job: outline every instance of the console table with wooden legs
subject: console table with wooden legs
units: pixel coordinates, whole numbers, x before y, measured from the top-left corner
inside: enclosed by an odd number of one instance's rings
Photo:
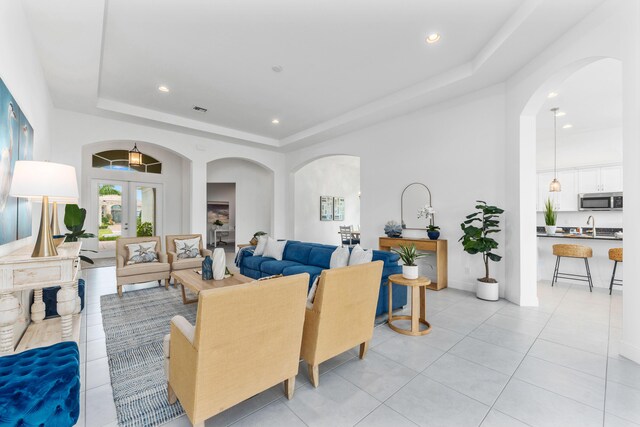
[[[0,258],[0,355],[10,354],[14,352],[14,328],[22,309],[18,300],[14,295],[15,292],[34,290],[34,301],[30,308],[31,322],[15,350],[19,352],[32,348],[49,345],[62,341],[79,340],[80,328],[80,301],[77,282],[80,274],[80,264],[79,255],[81,246],[80,242],[64,243],[57,248],[58,256],[35,258],[30,256],[32,248],[26,247],[6,256]],[[57,296],[57,310],[60,317],[45,320],[45,307],[42,290],[51,286],[60,286]]]
[[[440,290],[447,287],[448,283],[448,247],[447,240],[433,240],[426,238],[405,238],[401,237],[397,238],[383,237],[379,237],[379,250],[389,251],[400,246],[409,246],[414,243],[417,250],[435,252],[436,260],[436,268],[437,282],[431,279],[431,284],[427,286],[427,289],[434,290]]]

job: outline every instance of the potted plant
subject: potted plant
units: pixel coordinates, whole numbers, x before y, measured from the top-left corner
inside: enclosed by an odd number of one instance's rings
[[[65,207],[64,223],[69,232],[65,234],[65,242],[76,242],[82,238],[95,238],[96,236],[91,233],[85,233],[84,224],[86,217],[86,209],[80,207],[76,204],[67,204]],[[94,264],[94,261],[90,258],[80,254],[80,259],[90,264]],[[81,252],[90,252],[97,253],[97,251],[81,249]]]
[[[545,226],[545,230],[547,235],[554,235],[557,229],[556,225],[557,219],[557,211],[554,209],[553,204],[550,198],[546,198],[544,216]]]
[[[402,267],[402,274],[404,278],[409,279],[417,279],[419,275],[418,271],[418,267],[414,262],[419,258],[427,256],[429,254],[422,253],[418,253],[415,244],[411,244],[410,246],[405,246],[401,245],[399,250],[392,249],[393,252],[397,253],[400,257],[404,264]]]
[[[459,240],[462,244],[465,251],[470,254],[482,254],[485,267],[485,276],[477,279],[477,297],[484,300],[495,301],[499,299],[499,284],[495,279],[490,277],[489,268],[489,261],[499,262],[502,257],[492,251],[498,248],[498,242],[489,236],[500,231],[499,226],[499,215],[505,211],[495,206],[492,206],[483,201],[478,201],[475,207],[477,211],[466,216],[466,220],[461,225],[463,235]]]
[[[251,240],[250,239],[250,244],[253,246],[257,245],[259,236],[265,235],[268,233],[261,231],[259,231],[255,233],[254,234]]]
[[[429,239],[433,240],[437,240],[439,238],[440,234],[440,227],[432,224],[427,226],[427,232]]]

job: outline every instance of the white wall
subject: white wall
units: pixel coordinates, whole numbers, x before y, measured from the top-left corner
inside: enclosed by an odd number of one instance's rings
[[[294,187],[293,174],[299,166],[319,157],[338,154],[359,156],[361,171],[361,226],[363,247],[378,248],[378,237],[382,236],[385,223],[390,220],[400,221],[400,195],[406,185],[413,182],[423,182],[431,188],[433,205],[437,212],[436,221],[441,228],[441,239],[449,239],[449,286],[463,289],[474,289],[476,278],[482,275],[482,262],[480,257],[466,254],[457,241],[461,234],[460,225],[465,216],[473,210],[476,200],[481,199],[500,206],[505,205],[505,160],[506,144],[504,131],[505,91],[504,85],[497,85],[435,107],[422,110],[306,148],[291,152],[286,160],[291,176],[289,191]],[[505,261],[490,266],[492,275],[503,283]],[[503,249],[503,234],[496,236],[502,245],[499,251],[509,263],[509,254]],[[298,226],[297,222],[289,227],[291,236]]]
[[[336,245],[340,244],[339,226],[352,225],[356,226],[360,224],[360,158],[352,156],[330,156],[313,161],[303,167],[295,173],[295,223],[294,238],[298,240]],[[320,221],[320,196],[345,197],[345,216],[344,221]]]
[[[235,183],[236,191],[235,200],[236,204],[235,213],[235,236],[237,244],[248,243],[256,231],[264,231],[278,238],[283,237],[284,232],[274,227],[274,220],[283,212],[279,209],[275,209],[274,198],[274,172],[256,163],[241,159],[232,158],[211,161],[207,167],[207,183]]]
[[[576,133],[558,138],[557,163],[557,169],[591,166],[596,166],[623,163],[623,148],[622,127],[616,128],[602,129]],[[537,166],[537,171],[552,170],[554,166],[553,147],[553,141],[544,141],[538,140],[536,152]]]
[[[230,242],[231,244],[235,243],[236,206],[236,183],[213,183],[209,182],[207,185],[207,202],[216,201],[229,202],[229,218],[228,230],[229,235],[223,240]],[[211,241],[207,244],[214,244]]]

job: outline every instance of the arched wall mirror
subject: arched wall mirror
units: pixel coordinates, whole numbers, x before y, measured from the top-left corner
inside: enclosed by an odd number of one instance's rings
[[[417,229],[424,230],[428,225],[433,224],[433,216],[429,219],[424,217],[418,218],[419,211],[423,210],[427,207],[432,207],[432,202],[431,191],[425,184],[416,182],[406,186],[401,195],[401,220],[403,229]]]

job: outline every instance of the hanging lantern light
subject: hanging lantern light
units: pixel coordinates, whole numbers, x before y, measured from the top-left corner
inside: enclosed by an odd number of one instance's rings
[[[561,192],[561,185],[557,177],[557,115],[559,108],[555,107],[550,110],[552,112],[554,119],[554,177],[549,186],[549,192]]]
[[[134,143],[134,145],[133,149],[129,151],[128,158],[129,167],[130,166],[141,166],[142,164],[142,153],[138,150],[137,146],[138,145]]]

